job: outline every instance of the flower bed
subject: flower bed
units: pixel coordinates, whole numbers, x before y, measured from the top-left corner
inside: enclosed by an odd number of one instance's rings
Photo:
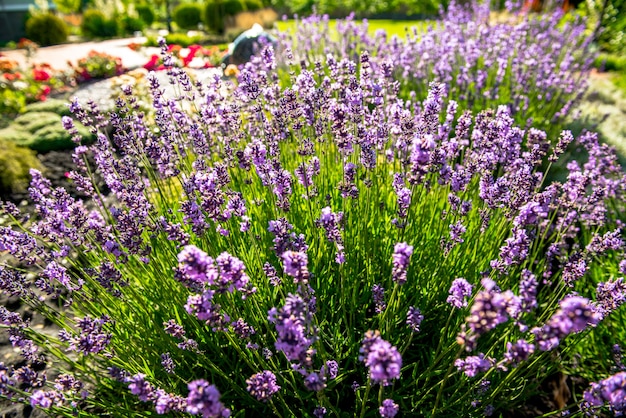
[[[63,88],[64,84],[63,80],[48,64],[37,64],[26,70],[21,69],[16,62],[0,56],[0,69],[3,73],[0,77],[0,113],[4,115],[18,114],[27,104],[39,101],[45,101],[50,94]]]
[[[0,114],[7,115],[14,115],[22,112],[27,104],[45,100],[49,95],[65,93],[75,88],[78,84],[97,79],[112,77],[121,74],[127,71],[122,67],[121,58],[91,50],[86,57],[81,58],[75,63],[68,61],[71,70],[62,71],[52,68],[49,64],[43,63],[30,65],[26,68],[20,68],[17,62],[0,56],[0,69],[2,73],[0,77]],[[22,40],[25,45],[33,51],[28,53],[31,58],[36,52],[36,44]]]
[[[183,67],[194,68],[210,68],[218,66],[226,52],[216,46],[208,48],[195,44],[183,49],[180,45],[168,45],[168,51],[176,64]],[[152,54],[150,59],[143,67],[148,70],[155,71],[168,69],[161,56],[157,54]]]

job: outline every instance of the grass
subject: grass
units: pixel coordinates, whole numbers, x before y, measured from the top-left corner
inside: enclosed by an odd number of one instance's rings
[[[368,34],[372,36],[379,30],[385,30],[389,38],[395,35],[403,39],[408,30],[410,31],[412,27],[416,27],[418,32],[425,32],[429,26],[435,24],[436,21],[432,20],[367,20],[368,28]],[[277,21],[275,24],[276,29],[282,32],[287,31],[294,31],[296,26],[296,20],[290,19],[286,21]],[[329,19],[329,25],[331,30],[336,37],[336,31],[337,19]],[[361,25],[361,21],[356,21]]]

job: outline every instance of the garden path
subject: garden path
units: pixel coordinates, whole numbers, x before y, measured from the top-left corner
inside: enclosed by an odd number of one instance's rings
[[[143,66],[149,59],[150,54],[159,52],[159,48],[142,48],[141,51],[135,51],[127,46],[132,43],[145,43],[146,37],[134,37],[100,41],[94,41],[79,43],[72,43],[38,48],[37,52],[30,60],[31,63],[46,63],[58,70],[64,70],[69,68],[68,61],[75,63],[79,59],[85,57],[91,51],[103,52],[115,56],[120,57],[125,68],[131,69]],[[12,50],[2,51],[2,55],[16,61],[22,66],[26,66],[27,61],[26,52],[23,48],[16,50]]]

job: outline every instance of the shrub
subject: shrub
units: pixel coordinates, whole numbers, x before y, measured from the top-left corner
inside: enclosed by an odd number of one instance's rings
[[[233,16],[246,10],[245,4],[240,0],[223,0],[222,5],[222,11],[224,17],[228,17]]]
[[[27,102],[25,94],[21,91],[17,91],[12,89],[6,88],[0,88],[0,113],[4,115],[14,115],[22,112]]]
[[[0,193],[7,193],[24,192],[30,180],[29,170],[32,168],[42,171],[42,166],[34,152],[26,148],[20,147],[13,143],[4,139],[0,139]]]
[[[555,141],[539,129],[517,127],[507,106],[479,112],[461,111],[442,83],[430,83],[425,100],[414,102],[400,97],[388,63],[374,67],[366,51],[357,60],[319,61],[315,72],[284,63],[291,82],[280,88],[273,53],[267,49],[250,65],[243,68],[232,90],[218,77],[196,87],[179,68],[170,69],[176,97],[167,95],[155,73],[149,76],[155,118],[136,110],[132,93],[107,117],[75,101],[70,106],[76,118],[100,133],[93,147],[76,149],[78,162],[93,156],[94,168],[81,164],[69,176],[94,199],[89,208],[35,173],[31,185],[36,214],[29,223],[0,228],[1,248],[37,271],[28,277],[19,270],[2,269],[0,286],[23,297],[62,329],[56,338],[32,328],[21,316],[1,311],[12,340],[32,369],[44,354],[57,357],[63,373],[56,382],[43,382],[34,371],[26,383],[24,370],[3,369],[5,382],[19,381],[19,395],[9,398],[45,409],[50,415],[97,416],[104,410],[118,417],[189,413],[206,417],[271,415],[309,418],[330,410],[334,416],[394,416],[400,407],[404,416],[503,416],[541,393],[539,377],[594,360],[577,345],[598,330],[607,340],[600,353],[607,359],[624,326],[611,321],[626,299],[623,222],[625,173],[618,168],[613,150],[600,144],[592,132],[577,138],[564,131]],[[611,364],[594,364],[578,373],[597,382],[588,400],[595,406],[621,402],[622,375],[611,385]],[[558,162],[569,144],[585,152],[579,161],[564,165],[570,173],[562,183],[545,183],[552,162]],[[90,183],[100,173],[114,195],[106,200]],[[12,219],[21,218],[18,208],[5,206]],[[7,383],[2,389],[12,396],[16,390]],[[56,307],[67,306],[70,311],[60,315]]]
[[[202,5],[195,3],[182,3],[174,9],[172,14],[174,22],[182,29],[197,29],[198,24],[202,22]]]
[[[615,54],[608,54],[604,53],[598,55],[594,61],[594,67],[602,71],[617,71],[626,72],[626,56],[623,56]]]
[[[73,68],[76,80],[80,82],[88,81],[93,79],[113,77],[124,72],[124,68],[122,64],[121,58],[97,51],[90,51],[86,57],[79,59]]]
[[[30,133],[34,133],[43,127],[50,125],[60,125],[61,121],[61,116],[55,113],[43,111],[44,112],[32,112],[23,114],[19,116],[15,119],[15,123],[21,127],[21,129]]]
[[[11,124],[5,128],[0,130],[0,138],[8,143],[13,143],[19,146],[21,146],[26,143],[32,138],[32,134],[26,130],[20,125],[16,124]]]
[[[165,39],[168,45],[178,45],[183,47],[187,47],[191,45],[198,44],[202,42],[203,38],[201,35],[189,36],[183,33],[173,33],[166,35]]]
[[[73,149],[76,145],[72,140],[72,136],[63,128],[62,117],[58,114],[50,112],[41,111],[39,112],[31,112],[21,115],[7,128],[0,130],[0,138],[19,146],[28,148],[34,151],[45,153],[46,152]],[[91,142],[93,135],[83,126],[77,123],[76,127],[79,135],[83,136],[83,143],[87,144]]]
[[[116,36],[119,31],[119,25],[116,19],[107,19],[103,11],[90,9],[84,12],[81,27],[82,34],[89,38],[107,38]]]
[[[70,114],[67,100],[56,99],[52,98],[49,98],[45,101],[32,103],[27,105],[25,108],[25,112],[50,112],[54,113],[58,115],[65,116]]]
[[[263,8],[264,6],[261,0],[244,0],[244,4],[246,11],[250,11],[251,12],[259,10]]]
[[[25,32],[28,38],[42,46],[56,45],[67,41],[68,33],[68,28],[64,21],[60,18],[50,13],[40,13],[31,16],[26,22]]]
[[[467,2],[473,7],[462,7],[452,2],[439,25],[430,27],[422,34],[416,27],[408,31],[405,41],[395,35],[389,39],[385,33],[369,35],[367,21],[357,22],[352,19],[338,20],[336,26],[337,36],[331,37],[328,16],[309,16],[296,24],[295,33],[279,50],[292,49],[295,61],[308,63],[308,70],[314,71],[315,61],[324,60],[329,51],[339,61],[346,59],[357,60],[361,52],[368,51],[374,67],[383,66],[392,70],[394,79],[399,83],[402,96],[407,100],[422,100],[427,96],[428,87],[424,80],[443,82],[461,109],[478,111],[503,105],[509,106],[518,124],[524,126],[531,120],[533,124],[558,136],[559,125],[582,98],[587,86],[586,77],[593,61],[593,54],[587,46],[590,40],[585,32],[586,23],[579,19],[564,24],[561,9],[549,13],[528,15],[518,21],[514,19],[493,24],[489,20],[489,2]]]
[[[137,31],[143,31],[146,25],[142,19],[129,16],[124,16],[121,20],[121,24],[124,33],[128,34],[132,34]]]
[[[152,6],[145,4],[141,4],[136,6],[136,10],[139,17],[148,27],[154,23],[155,19],[155,14]]]
[[[225,29],[224,22],[223,6],[221,0],[208,0],[205,5],[204,14],[204,21],[208,29],[209,29],[219,34],[223,34]]]
[[[240,0],[210,0],[205,4],[204,15],[204,20],[208,28],[220,34],[223,34],[225,29],[225,19],[235,15],[246,10],[244,3]]]

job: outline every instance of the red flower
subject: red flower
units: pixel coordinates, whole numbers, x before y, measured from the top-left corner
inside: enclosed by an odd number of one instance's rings
[[[146,69],[149,70],[155,70],[159,61],[159,56],[155,54],[153,54],[150,59],[151,60],[142,67]]]
[[[21,73],[4,73],[3,76],[7,81],[12,81],[21,79],[22,77]]]
[[[40,68],[34,66],[33,71],[33,79],[36,81],[48,81],[51,77],[50,73]]]

